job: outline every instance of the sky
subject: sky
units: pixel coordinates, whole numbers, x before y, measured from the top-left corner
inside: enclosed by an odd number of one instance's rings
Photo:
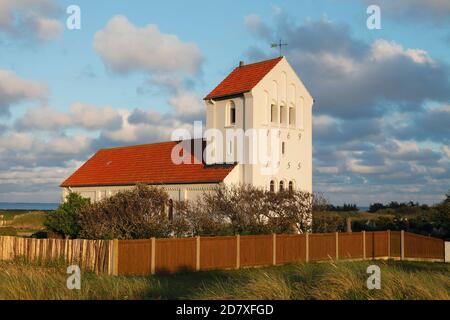
[[[203,99],[242,59],[247,63],[275,57],[279,54],[270,44],[281,39],[288,44],[282,51],[316,100],[313,109],[313,190],[324,194],[333,204],[354,203],[364,207],[373,202],[412,201],[431,204],[442,200],[450,185],[450,4],[448,0],[343,0],[267,1],[261,0],[221,1],[118,1],[0,0],[0,202],[60,202],[59,184],[100,148],[168,140],[174,128],[192,128],[194,120],[205,120]],[[381,29],[369,29],[367,7],[373,4],[380,6]],[[68,29],[66,22],[70,15],[66,10],[71,4],[80,7],[80,29]]]

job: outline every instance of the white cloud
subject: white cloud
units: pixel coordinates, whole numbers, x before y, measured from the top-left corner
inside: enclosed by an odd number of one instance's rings
[[[31,26],[36,32],[37,38],[41,40],[48,41],[56,38],[62,31],[62,26],[59,21],[53,19],[43,18],[35,15],[30,19]]]
[[[106,27],[95,34],[93,46],[106,65],[116,72],[123,73],[134,71],[144,71],[152,73],[169,72],[195,74],[198,72],[203,59],[199,49],[195,44],[182,42],[176,35],[166,34],[162,33],[156,25],[150,24],[143,27],[134,26],[125,16],[118,15],[111,18]]]
[[[42,100],[46,98],[48,94],[48,88],[46,84],[40,82],[23,79],[13,72],[8,70],[0,70],[0,116],[5,114],[8,115],[10,106],[15,103],[28,100]]]
[[[388,41],[383,39],[379,39],[372,44],[371,52],[371,56],[369,59],[379,60],[378,61],[387,59],[392,58],[396,58],[400,56],[408,57],[410,59],[414,62],[419,64],[428,63],[433,64],[434,60],[430,57],[426,51],[421,49],[405,49],[400,45],[392,41]]]
[[[0,137],[0,152],[3,148],[3,150],[17,150],[21,151],[28,150],[31,148],[33,142],[33,138],[28,134],[24,133],[12,132],[2,137]]]
[[[442,149],[442,151],[450,161],[450,147],[448,146],[442,146],[441,151]]]
[[[10,36],[15,38],[45,41],[52,40],[58,37],[62,31],[62,24],[55,17],[61,13],[55,0],[2,0],[0,3],[0,30]]]
[[[88,148],[89,150],[90,144],[92,139],[84,135],[75,135],[68,137],[56,137],[47,142],[43,145],[43,149],[53,153],[59,154],[70,155],[76,155],[84,153]]]
[[[75,103],[71,105],[69,115],[72,120],[74,125],[79,126],[86,129],[98,129],[112,127],[119,127],[122,123],[122,118],[117,109],[110,106],[100,107],[79,102],[75,102]]]
[[[189,91],[179,91],[174,96],[170,97],[168,101],[170,105],[174,107],[176,111],[185,114],[197,114],[201,112],[205,112],[204,106],[201,99],[194,93]]]
[[[16,126],[21,130],[27,131],[28,130],[56,130],[68,127],[72,124],[72,120],[69,115],[65,114],[65,113],[54,110],[47,106],[39,106],[41,107],[32,108],[28,109],[24,116],[20,118],[16,121]]]
[[[358,160],[352,159],[346,162],[347,169],[351,172],[359,174],[375,174],[384,173],[389,171],[387,167],[385,166],[372,166],[360,164]]]
[[[119,128],[122,124],[122,118],[118,111],[110,106],[100,107],[79,102],[76,102],[72,104],[68,113],[61,112],[53,109],[47,106],[43,106],[28,109],[26,113],[16,121],[16,128],[23,131],[37,130],[50,131],[70,128],[72,127],[81,128],[89,130],[94,130],[112,128]]]

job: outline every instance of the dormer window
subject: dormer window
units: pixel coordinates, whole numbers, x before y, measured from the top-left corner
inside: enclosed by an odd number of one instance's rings
[[[235,105],[233,101],[230,101],[228,113],[228,125],[235,125],[236,121],[236,109]]]

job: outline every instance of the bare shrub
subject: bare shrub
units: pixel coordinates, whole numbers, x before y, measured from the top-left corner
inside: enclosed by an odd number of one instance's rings
[[[309,193],[295,190],[275,193],[249,185],[243,184],[239,185],[227,186],[222,185],[204,193],[195,201],[184,201],[178,204],[179,213],[190,227],[190,231],[193,235],[224,234],[253,234],[299,232],[310,231],[311,223],[311,217],[312,197]]]
[[[275,193],[249,185],[220,186],[205,192],[194,201],[177,201],[173,202],[175,215],[170,221],[165,212],[169,202],[169,195],[161,188],[138,185],[134,189],[120,192],[111,197],[92,204],[87,204],[78,211],[78,220],[80,227],[79,237],[90,239],[135,239],[155,237],[209,235],[255,234],[305,232],[311,230],[311,219],[312,197],[309,193],[294,190]]]

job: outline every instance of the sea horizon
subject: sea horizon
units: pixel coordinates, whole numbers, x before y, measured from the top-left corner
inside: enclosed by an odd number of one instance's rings
[[[22,202],[0,202],[0,210],[55,210],[59,205],[59,203],[46,203],[28,202],[30,203]]]

